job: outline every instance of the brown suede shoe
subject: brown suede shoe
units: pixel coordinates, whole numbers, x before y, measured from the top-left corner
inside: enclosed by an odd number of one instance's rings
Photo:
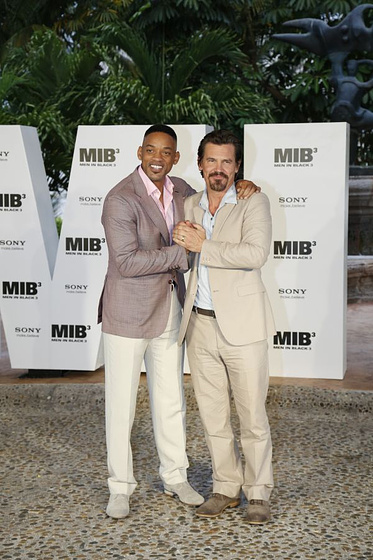
[[[269,502],[264,500],[250,499],[247,510],[247,519],[250,524],[264,524],[268,522],[270,518],[270,511]]]
[[[230,508],[237,507],[240,503],[240,497],[232,498],[218,493],[214,493],[206,502],[196,509],[196,515],[202,517],[216,517],[222,514],[225,509],[229,507]]]

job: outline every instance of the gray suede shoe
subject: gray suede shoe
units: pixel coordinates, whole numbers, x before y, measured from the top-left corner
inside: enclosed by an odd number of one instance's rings
[[[216,517],[220,515],[227,508],[232,508],[238,506],[240,503],[240,496],[234,498],[223,495],[224,494],[214,493],[211,498],[196,510],[196,515],[202,517]]]
[[[250,499],[247,510],[247,516],[246,514],[247,519],[250,524],[263,524],[267,523],[270,519],[270,511],[269,502],[264,500]]]
[[[129,497],[124,494],[111,494],[110,496],[108,505],[106,509],[106,514],[111,517],[117,519],[124,518],[128,516],[129,512]]]
[[[188,505],[197,506],[204,503],[204,498],[193,489],[187,481],[176,484],[170,485],[164,484],[164,492],[165,494],[173,497],[177,496],[180,501]]]

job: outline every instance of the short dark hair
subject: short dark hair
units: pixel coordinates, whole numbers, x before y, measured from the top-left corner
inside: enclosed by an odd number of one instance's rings
[[[175,141],[177,144],[177,136],[174,130],[170,127],[166,125],[162,124],[158,123],[160,124],[155,124],[148,128],[145,133],[144,135],[144,139],[150,134],[158,132],[164,133],[172,137]]]
[[[238,137],[231,132],[227,130],[219,129],[221,130],[215,130],[205,135],[205,136],[200,143],[198,150],[197,158],[199,163],[204,158],[205,147],[207,143],[211,143],[217,145],[233,144],[235,151],[235,155],[236,163],[242,162],[243,153],[243,149],[242,144]]]

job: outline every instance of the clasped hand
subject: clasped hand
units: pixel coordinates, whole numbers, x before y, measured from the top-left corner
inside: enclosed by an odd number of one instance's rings
[[[183,247],[188,251],[199,253],[201,252],[203,242],[206,238],[206,233],[203,227],[198,224],[189,222],[188,220],[183,222],[179,222],[175,227],[173,231],[173,241],[177,244]]]

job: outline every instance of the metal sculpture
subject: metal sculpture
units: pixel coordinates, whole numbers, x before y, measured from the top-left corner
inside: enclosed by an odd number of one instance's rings
[[[327,57],[331,62],[331,82],[335,89],[336,99],[331,110],[331,120],[336,121],[345,121],[351,124],[352,139],[350,157],[351,162],[355,159],[356,151],[357,135],[360,130],[373,130],[373,112],[362,106],[363,97],[373,86],[373,78],[363,82],[357,79],[356,75],[359,65],[373,66],[373,60],[369,59],[352,60],[346,60],[352,52],[373,52],[373,26],[367,27],[362,16],[366,10],[373,9],[373,4],[362,4],[351,11],[341,22],[334,26],[330,26],[324,21],[311,18],[298,19],[285,22],[283,26],[292,27],[297,27],[307,32],[303,34],[294,33],[274,34],[274,38],[292,44],[321,56]]]

